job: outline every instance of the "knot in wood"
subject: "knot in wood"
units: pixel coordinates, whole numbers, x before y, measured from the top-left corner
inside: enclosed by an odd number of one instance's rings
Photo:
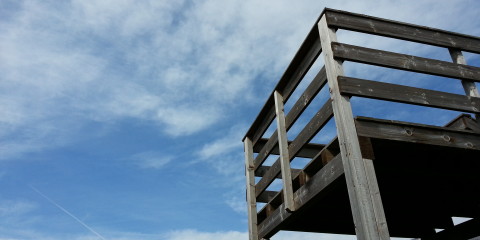
[[[452,141],[451,137],[447,135],[443,135],[443,139],[447,142],[451,142]]]
[[[406,135],[408,136],[412,136],[413,135],[413,131],[410,129],[404,129]]]

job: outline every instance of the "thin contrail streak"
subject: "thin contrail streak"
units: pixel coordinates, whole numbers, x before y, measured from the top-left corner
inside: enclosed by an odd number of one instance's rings
[[[29,186],[29,187],[51,203],[58,208],[63,212],[74,219],[75,220],[88,230],[103,240],[107,240],[103,236],[94,230],[86,224],[71,213],[67,210],[55,202],[44,194],[34,187],[30,185]]]

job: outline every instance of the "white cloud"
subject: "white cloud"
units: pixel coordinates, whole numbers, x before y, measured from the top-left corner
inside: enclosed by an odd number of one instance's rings
[[[156,169],[160,169],[162,168],[170,162],[174,158],[171,156],[167,156],[164,154],[160,152],[150,151],[146,151],[148,152],[143,152],[135,154],[136,155],[131,156],[132,161],[134,161],[140,168],[151,169],[149,168]]]

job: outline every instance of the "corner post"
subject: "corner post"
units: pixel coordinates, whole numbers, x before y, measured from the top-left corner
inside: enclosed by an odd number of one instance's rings
[[[467,96],[480,98],[480,95],[478,90],[475,84],[473,81],[461,80],[465,92]],[[458,64],[467,65],[466,59],[465,58],[460,50],[449,48],[449,51],[452,59],[454,63]],[[476,114],[475,117],[477,123],[480,124],[480,114]]]
[[[295,206],[293,194],[292,178],[291,174],[290,159],[288,148],[288,142],[285,123],[285,119],[283,98],[281,94],[277,91],[275,91],[274,94],[276,117],[278,138],[279,150],[280,155],[281,171],[283,186],[283,197],[285,209],[290,212],[295,211]]]
[[[248,215],[249,240],[258,240],[257,217],[256,201],[255,188],[255,173],[253,153],[253,145],[251,139],[247,136],[244,141],[245,162],[246,184],[246,188]]]
[[[341,95],[338,82],[337,77],[344,74],[341,60],[334,60],[331,43],[337,41],[335,30],[328,26],[325,13],[321,18],[318,24],[319,33],[323,54],[324,52],[325,65],[332,103],[340,148],[347,186],[357,239],[364,240],[386,240],[390,238],[383,209],[378,191],[378,187],[373,166],[372,160],[363,158],[354,121],[349,97]]]

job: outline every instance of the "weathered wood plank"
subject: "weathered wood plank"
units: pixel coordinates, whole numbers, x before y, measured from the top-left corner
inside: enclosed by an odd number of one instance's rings
[[[472,36],[432,28],[395,21],[347,12],[329,9],[327,9],[325,13],[330,27],[338,28],[377,35],[411,41],[421,43],[450,48],[455,48],[476,53],[480,53],[480,38]]]
[[[283,193],[284,203],[284,207],[289,211],[295,211],[295,206],[293,200],[293,189],[291,172],[290,161],[290,156],[288,148],[287,130],[286,129],[285,122],[284,107],[283,98],[279,92],[275,90],[274,94],[277,128],[278,137],[278,141],[280,156],[281,172],[283,187],[282,189]]]
[[[330,120],[332,116],[332,111],[331,102],[329,99],[323,106],[304,128],[297,136],[292,142],[289,146],[288,150],[290,154],[290,159],[291,161],[298,152],[299,152],[303,145],[313,138],[318,131]],[[256,188],[256,197],[267,188],[280,172],[280,162],[278,158],[270,168],[264,175],[262,179],[257,183]]]
[[[471,130],[475,132],[480,133],[480,126],[474,119],[473,120],[471,115],[467,114],[461,114],[444,126],[446,127],[455,129],[466,130]]]
[[[339,77],[338,81],[339,83],[340,93],[352,96],[357,96],[403,103],[407,103],[416,105],[441,108],[451,110],[461,111],[475,113],[480,113],[480,98],[473,97],[469,97],[462,95],[436,91],[387,83],[366,80],[347,77]]]
[[[356,228],[357,238],[361,240],[371,240],[390,239],[387,226],[382,219],[375,218],[381,215],[382,209],[376,208],[380,205],[374,203],[369,189],[371,184],[376,184],[376,182],[369,181],[368,176],[369,172],[365,168],[359,143],[354,121],[349,97],[340,94],[337,77],[344,75],[341,61],[334,59],[334,44],[331,43],[337,41],[335,31],[328,26],[326,17],[323,15],[318,24],[319,34],[325,59],[325,65],[330,92],[338,135],[345,174],[353,218]]]
[[[293,125],[298,118],[303,112],[326,83],[326,77],[325,70],[326,69],[322,68],[312,81],[307,88],[294,105],[291,110],[287,115],[285,120],[286,122],[286,130],[288,131]],[[255,164],[255,170],[264,162],[275,146],[277,146],[278,140],[278,130],[277,129],[267,141],[263,148],[259,152],[254,162]]]
[[[297,169],[292,169],[293,182],[298,183],[298,187],[294,188],[294,190],[299,188],[303,185],[322,168],[336,156],[337,156],[340,151],[336,137],[335,139],[328,144],[307,164],[303,170]],[[280,196],[275,196],[268,204],[261,209],[260,213],[267,215],[266,212],[271,204],[270,210],[272,208],[276,209],[276,207],[282,203],[280,199],[276,199]],[[334,154],[334,156],[326,162],[322,157],[322,152],[328,152]],[[259,198],[262,197],[263,193],[259,195]],[[260,169],[267,168],[262,166]],[[259,220],[260,223],[263,219]],[[302,179],[306,177],[308,179]]]
[[[480,134],[472,132],[426,125],[406,123],[404,122],[389,120],[383,120],[364,117],[357,117],[355,121],[358,135],[366,137],[385,139],[418,143],[428,144],[461,148],[468,149],[475,149],[480,150]]]
[[[257,200],[255,201],[260,202],[267,203],[271,201],[279,192],[273,191],[265,191],[255,199]]]
[[[311,178],[311,180],[294,193],[295,205],[300,209],[303,205],[313,198],[323,196],[320,194],[326,194],[326,189],[334,182],[340,179],[343,174],[343,167],[341,157],[339,154],[338,156],[328,163],[327,165]],[[279,231],[282,223],[290,218],[293,213],[288,212],[281,207],[278,207],[271,215],[271,216],[261,223],[259,225],[259,237],[268,238],[272,236]]]
[[[480,82],[480,68],[476,67],[459,64],[437,60],[402,54],[372,49],[334,42],[332,45],[333,53],[335,58],[345,60],[379,66],[403,70],[440,76]]]
[[[287,125],[289,130],[290,128],[304,111],[312,101],[315,97],[326,84],[327,82],[325,67],[322,68],[307,87],[304,92],[299,98],[288,113],[286,119],[286,127]]]
[[[323,144],[307,143],[309,144],[305,144],[303,148],[297,153],[296,157],[309,158],[313,158],[319,151],[325,147],[325,145]],[[263,138],[257,142],[257,146],[254,146],[254,153],[258,153],[263,147],[267,141],[269,139]],[[279,151],[278,146],[277,146],[272,149],[272,150],[270,154],[279,155]],[[289,141],[290,145],[291,141]]]
[[[466,80],[462,80],[462,85],[467,96],[480,98],[480,94],[475,83],[475,82],[470,81]],[[466,59],[465,58],[460,50],[450,48],[449,51],[452,59],[454,63],[465,65],[467,65]],[[477,113],[475,116],[476,119],[475,124],[476,125],[480,128],[480,114]]]
[[[270,166],[260,166],[258,170],[256,171],[255,172],[255,176],[258,177],[263,177],[270,168]],[[292,176],[295,176],[299,174],[302,170],[300,169],[291,168],[292,174]],[[281,179],[281,175],[277,176],[278,179]]]
[[[274,91],[279,91],[283,96],[285,101],[287,101],[295,89],[313,64],[317,58],[321,51],[321,46],[318,40],[318,33],[314,27],[312,29],[304,41],[291,62],[282,76]],[[254,146],[268,128],[275,116],[273,94],[272,92],[262,109],[247,132],[244,138],[249,136],[252,140]]]
[[[244,139],[245,164],[246,182],[248,212],[249,240],[258,240],[257,212],[256,207],[255,185],[255,181],[253,161],[253,145],[250,139],[248,137]]]

